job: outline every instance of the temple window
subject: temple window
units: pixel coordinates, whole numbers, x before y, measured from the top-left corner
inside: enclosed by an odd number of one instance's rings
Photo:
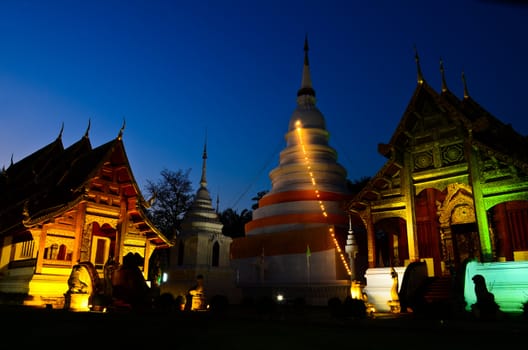
[[[52,244],[46,249],[48,250],[47,253],[48,253],[46,257],[48,259],[54,260],[57,259],[59,245],[55,243],[53,244]]]
[[[57,256],[57,260],[66,260],[67,250],[65,245],[63,244],[62,243],[59,247]]]
[[[63,244],[54,243],[46,247],[44,251],[44,259],[51,260],[58,260],[71,261],[72,257],[72,251],[68,249],[67,245]]]
[[[27,241],[19,243],[21,244],[20,258],[30,258],[33,256],[34,246],[34,241]]]
[[[34,247],[34,241],[23,241],[25,242],[21,242],[15,243],[13,253],[13,259],[17,260],[20,259],[28,259],[33,257]]]

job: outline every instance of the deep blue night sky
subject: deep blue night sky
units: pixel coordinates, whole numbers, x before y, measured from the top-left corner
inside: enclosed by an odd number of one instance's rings
[[[528,135],[528,117],[525,110],[528,52],[528,6],[514,2],[468,1],[265,1],[101,1],[28,1],[5,0],[0,2],[0,166],[8,167],[12,158],[16,162],[54,140],[64,123],[63,141],[65,148],[82,137],[90,121],[92,146],[96,147],[114,138],[125,121],[124,142],[137,183],[143,190],[147,180],[158,181],[162,170],[191,170],[190,177],[196,190],[201,173],[203,145],[207,137],[207,172],[208,187],[214,199],[220,198],[220,210],[250,208],[255,193],[271,188],[268,172],[277,165],[301,80],[304,37],[309,36],[311,73],[319,109],[325,115],[330,136],[329,144],[338,151],[338,161],[347,169],[350,180],[376,174],[385,159],[377,153],[377,144],[389,141],[416,87],[415,46],[426,81],[440,91],[439,60],[443,59],[448,87],[458,96],[462,96],[461,72],[465,73],[470,95],[492,114],[524,135]]]

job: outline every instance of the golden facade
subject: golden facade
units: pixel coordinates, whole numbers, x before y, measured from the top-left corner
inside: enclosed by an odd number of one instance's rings
[[[68,289],[68,280],[73,267],[82,262],[92,266],[97,275],[93,278],[104,280],[104,265],[109,259],[121,264],[127,254],[139,255],[144,262],[140,268],[146,280],[149,258],[156,247],[171,245],[169,241],[156,229],[146,216],[147,203],[143,198],[133,176],[122,139],[122,129],[114,140],[95,148],[91,146],[87,130],[86,134],[77,142],[67,148],[63,147],[61,135],[51,143],[16,163],[12,164],[0,173],[0,292],[7,300],[17,295],[28,305],[51,305],[55,307],[63,306],[65,293]]]

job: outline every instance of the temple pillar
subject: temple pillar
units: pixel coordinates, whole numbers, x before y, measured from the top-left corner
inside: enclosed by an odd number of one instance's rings
[[[370,203],[369,205],[363,214],[362,219],[366,226],[367,237],[368,257],[368,264],[369,268],[376,268],[376,258],[375,254],[376,248],[375,239],[375,235],[373,219],[371,213]]]
[[[85,202],[81,202],[76,212],[75,223],[75,239],[73,244],[72,255],[72,264],[80,260],[81,244],[82,244],[83,230],[85,226],[86,216],[86,210],[87,206]]]
[[[407,166],[402,167],[400,171],[401,175],[401,189],[405,204],[405,215],[407,235],[409,259],[410,262],[414,262],[419,260],[419,256],[418,241],[416,235],[415,197],[415,190],[412,181],[412,176],[413,164],[410,153],[405,153],[404,158],[404,162]]]
[[[468,162],[471,179],[475,213],[479,236],[482,262],[489,262],[493,261],[493,255],[488,222],[487,209],[484,202],[483,197],[482,185],[478,163],[479,162],[477,151],[470,146],[468,146],[470,149],[468,153],[470,161]]]
[[[127,232],[128,228],[128,205],[127,201],[122,199],[121,204],[119,219],[116,229],[116,242],[115,251],[116,259],[119,264],[123,264],[123,259],[124,245]]]

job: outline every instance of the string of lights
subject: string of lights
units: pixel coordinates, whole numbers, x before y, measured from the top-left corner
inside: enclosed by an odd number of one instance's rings
[[[304,161],[306,165],[307,171],[314,189],[315,195],[318,201],[321,212],[327,221],[328,231],[333,241],[336,250],[341,260],[343,265],[347,272],[349,276],[352,274],[351,270],[343,251],[340,247],[335,234],[333,226],[328,221],[328,214],[326,210],[325,206],[321,198],[314,172],[312,170],[311,162],[304,142],[302,132],[303,128],[300,120],[297,120],[295,125],[299,141],[304,157]]]

